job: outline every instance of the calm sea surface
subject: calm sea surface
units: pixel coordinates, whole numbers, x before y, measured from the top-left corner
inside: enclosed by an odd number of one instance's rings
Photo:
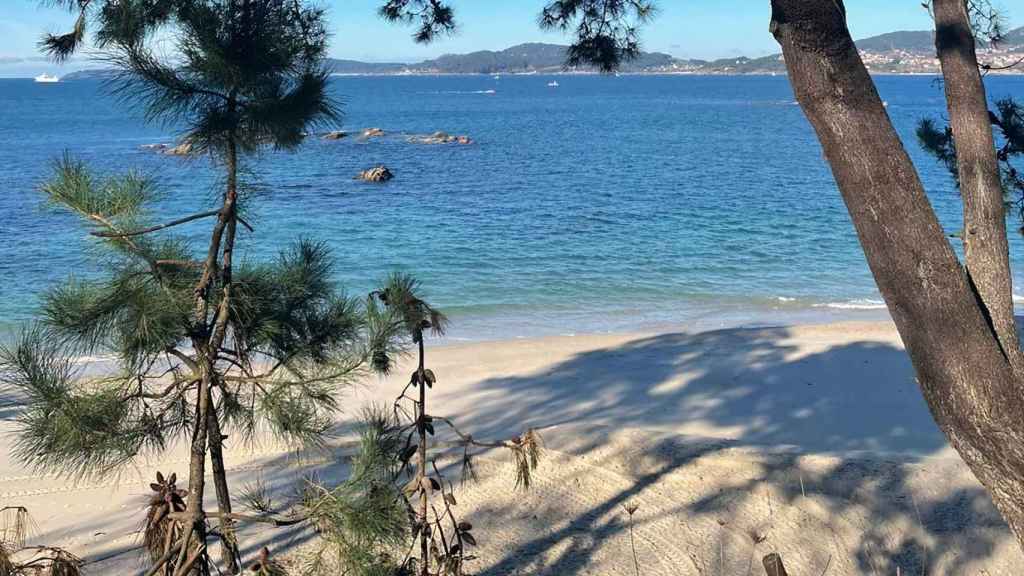
[[[241,235],[240,252],[248,259],[268,258],[299,235],[324,240],[335,250],[338,280],[352,293],[364,293],[390,270],[409,270],[421,278],[430,296],[454,318],[454,338],[510,338],[530,335],[871,318],[885,314],[845,210],[818,145],[784,77],[559,77],[557,89],[544,76],[338,77],[331,87],[344,102],[346,130],[381,127],[390,134],[381,139],[328,141],[312,138],[296,153],[266,153],[247,162],[249,178],[260,183],[247,208],[256,233]],[[37,189],[52,161],[66,150],[107,174],[136,167],[156,178],[167,194],[154,217],[159,222],[198,211],[215,203],[217,175],[208,162],[159,155],[141,146],[174,141],[175,129],[145,124],[138,114],[105,95],[99,82],[36,84],[29,80],[0,81],[0,331],[31,318],[40,291],[72,274],[85,278],[100,271],[101,257],[74,216],[44,207]],[[960,228],[960,201],[945,170],[919,151],[912,134],[919,118],[943,116],[943,93],[932,77],[880,77],[875,80],[925,182],[943,224],[952,233]],[[472,146],[408,144],[405,136],[440,131],[473,137]],[[378,162],[390,166],[397,178],[384,186],[355,182],[353,174]],[[1024,77],[989,79],[991,97],[1024,96]],[[201,245],[209,224],[198,223],[185,229]],[[1012,236],[1012,263],[1022,264],[1024,244]]]

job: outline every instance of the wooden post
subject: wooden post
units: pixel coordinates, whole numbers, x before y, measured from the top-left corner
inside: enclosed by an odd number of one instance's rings
[[[789,576],[784,566],[780,555],[776,553],[765,555],[762,562],[767,576]]]

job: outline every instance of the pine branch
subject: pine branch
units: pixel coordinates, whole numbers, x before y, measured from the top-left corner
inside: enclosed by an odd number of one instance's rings
[[[187,223],[197,220],[217,215],[221,210],[212,210],[185,217],[166,223],[132,231],[124,231],[116,230],[115,227],[105,222],[112,230],[105,232],[91,232],[90,234],[97,237],[106,238],[125,238],[147,234]]]

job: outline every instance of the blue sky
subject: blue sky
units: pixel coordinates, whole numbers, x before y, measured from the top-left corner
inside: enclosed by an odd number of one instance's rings
[[[452,0],[458,11],[461,28],[456,35],[428,46],[418,46],[410,40],[410,29],[382,22],[374,13],[381,0],[320,0],[328,8],[330,28],[334,34],[331,56],[372,61],[414,61],[450,52],[460,53],[483,49],[502,49],[514,44],[531,41],[566,42],[566,37],[558,33],[540,31],[536,25],[536,17],[545,0]],[[770,13],[769,0],[659,0],[660,14],[643,32],[644,50],[667,52],[678,57],[712,58],[742,55],[759,56],[778,51],[777,47],[767,30]],[[38,60],[15,62],[10,60],[38,57],[35,44],[43,31],[65,31],[73,18],[62,10],[39,7],[37,0],[0,0],[4,5],[0,14],[0,75],[10,75],[10,71],[54,70],[54,66]],[[896,30],[929,29],[932,23],[919,0],[848,0],[846,4],[853,36],[859,38]],[[1012,26],[1024,25],[1024,8],[1007,12]],[[1001,0],[1006,8],[1015,2]]]

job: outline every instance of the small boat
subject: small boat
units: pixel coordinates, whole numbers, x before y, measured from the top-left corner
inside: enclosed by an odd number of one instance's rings
[[[56,83],[60,81],[59,77],[49,75],[44,73],[34,78],[34,81],[38,83]]]
[[[558,87],[559,85],[560,84],[556,81],[552,81],[547,84],[548,87]]]

